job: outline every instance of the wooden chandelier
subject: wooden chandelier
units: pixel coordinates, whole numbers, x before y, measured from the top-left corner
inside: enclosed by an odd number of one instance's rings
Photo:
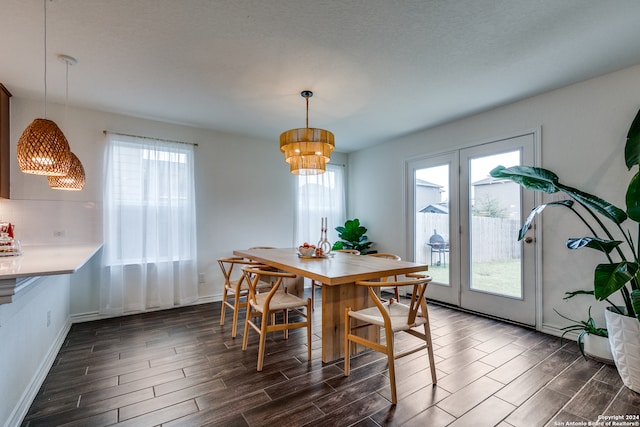
[[[306,127],[293,129],[283,132],[280,136],[280,150],[283,152],[285,160],[290,166],[291,173],[302,175],[311,175],[324,173],[326,169],[326,163],[329,162],[331,153],[335,150],[334,136],[332,132],[322,129],[308,127],[308,112],[309,98],[314,94],[310,91],[302,91],[301,96],[306,99]]]

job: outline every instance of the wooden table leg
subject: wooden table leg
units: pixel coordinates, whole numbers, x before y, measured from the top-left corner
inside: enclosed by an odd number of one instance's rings
[[[322,288],[322,360],[326,363],[331,362],[344,357],[344,311],[347,306],[354,310],[357,310],[371,306],[374,303],[369,303],[369,295],[366,287],[362,286],[356,286],[355,283],[344,284],[331,286],[323,284]],[[371,340],[378,341],[380,336],[379,328],[362,328],[359,333]]]

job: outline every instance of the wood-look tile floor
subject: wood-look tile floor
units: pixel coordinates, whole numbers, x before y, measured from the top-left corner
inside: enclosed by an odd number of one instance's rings
[[[241,351],[242,331],[232,340],[230,321],[219,327],[220,302],[73,325],[69,334],[23,423],[27,427],[46,426],[304,426],[558,426],[597,420],[599,415],[632,415],[640,413],[640,396],[624,387],[614,367],[583,359],[573,342],[561,344],[559,339],[520,327],[431,304],[430,313],[439,385],[432,387],[426,354],[422,351],[397,361],[399,404],[391,406],[386,358],[379,353],[367,352],[353,358],[351,375],[344,378],[342,361],[322,364],[320,337],[314,333],[312,362],[306,361],[305,330],[292,331],[288,340],[283,340],[281,333],[269,337],[264,370],[256,373],[257,335],[250,330],[250,345],[246,352]],[[408,346],[414,338],[396,340],[397,346]],[[314,325],[320,325],[320,309],[314,313]]]

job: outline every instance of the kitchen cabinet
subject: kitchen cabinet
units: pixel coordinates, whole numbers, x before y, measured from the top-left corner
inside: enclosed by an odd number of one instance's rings
[[[10,100],[11,94],[1,82],[0,85],[0,198],[10,198],[10,113]]]

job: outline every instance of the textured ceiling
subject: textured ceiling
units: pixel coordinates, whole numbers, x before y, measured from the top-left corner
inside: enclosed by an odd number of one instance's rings
[[[72,55],[80,62],[69,69],[69,105],[83,107],[249,135],[276,141],[283,130],[305,126],[305,105],[299,91],[309,89],[315,93],[310,102],[309,125],[334,131],[337,151],[348,152],[379,143],[389,139],[628,66],[640,63],[640,0],[179,0],[47,0],[47,51],[48,100],[65,103],[65,65],[56,59],[57,54]],[[44,9],[43,0],[0,0],[0,79],[16,97],[43,99]]]

